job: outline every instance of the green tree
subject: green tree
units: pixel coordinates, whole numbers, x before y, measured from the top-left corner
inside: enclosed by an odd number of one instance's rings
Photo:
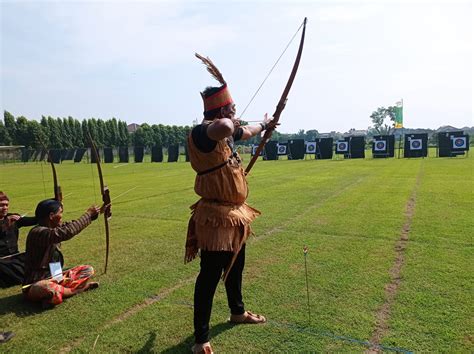
[[[30,120],[32,121],[28,121],[28,134],[29,147],[36,148],[42,148],[43,146],[43,142],[47,142],[47,136],[43,127],[41,124],[34,120]]]
[[[297,133],[293,135],[292,139],[304,139],[305,137],[305,133],[304,129],[300,129]]]
[[[106,130],[104,121],[100,119],[98,119],[96,120],[97,130],[97,139],[96,143],[98,147],[103,147],[105,146],[106,136]]]
[[[119,146],[119,131],[118,124],[116,118],[113,118],[105,122],[107,123],[106,124],[107,138],[106,142],[107,146],[111,147],[115,146]]]
[[[51,148],[56,148],[54,149],[62,148],[62,138],[60,120],[58,125],[58,121],[49,116],[48,117],[47,119],[49,131],[48,132],[49,143],[48,147]]]
[[[87,121],[87,129],[85,133],[86,146],[90,147],[90,144],[88,139],[88,135],[89,133],[91,137],[97,146],[98,148],[99,146],[99,141],[98,143],[99,135],[98,130],[97,123],[96,119],[92,118]]]
[[[50,144],[49,138],[50,132],[49,122],[47,118],[44,116],[42,116],[42,120],[41,118],[40,124],[42,128],[44,140],[39,140],[40,146],[36,146],[41,149],[43,144],[47,146],[51,145]]]
[[[70,116],[69,115],[67,119],[68,131],[71,136],[71,140],[70,143],[71,147],[79,147],[81,143],[81,138],[82,137],[77,134],[77,129],[76,124],[77,120]],[[80,123],[79,126],[80,128]]]
[[[387,108],[384,107],[380,107],[370,115],[373,125],[373,129],[377,134],[382,135],[390,135],[394,128],[395,114],[396,106],[391,106]]]
[[[119,135],[118,141],[118,145],[121,146],[125,147],[129,145],[130,139],[130,135],[129,135],[127,126],[126,122],[122,121],[119,121],[118,124],[118,137]]]
[[[31,143],[31,142],[28,135],[28,119],[23,116],[21,116],[16,119],[15,138],[15,140],[16,144],[25,146],[25,147],[29,148]]]
[[[81,128],[83,139],[82,143],[82,147],[89,147],[88,136],[89,128],[88,124],[88,120],[84,119],[81,123]]]
[[[154,124],[150,127],[153,131],[153,144],[159,146],[163,146],[162,130],[162,126],[161,124],[157,125],[158,124]]]
[[[151,127],[148,124],[144,123],[137,130],[133,135],[133,140],[134,146],[142,146],[144,147],[153,145],[153,131]]]
[[[1,120],[0,122],[0,145],[11,145],[12,141],[4,124]]]
[[[61,143],[62,148],[69,148],[73,147],[73,131],[71,131],[68,119],[64,118],[62,119],[58,118],[58,123],[61,127],[61,131],[62,145]]]
[[[170,128],[172,128],[172,132],[174,139],[175,144],[177,144],[184,145],[186,141],[186,131],[184,126],[178,126],[174,125]]]
[[[163,131],[162,129],[163,135],[162,133],[163,146],[168,146],[174,144],[174,141],[172,136],[171,127],[166,125],[163,125]]]
[[[74,146],[77,147],[84,147],[84,141],[83,130],[80,122],[76,119],[74,119]]]
[[[4,114],[4,125],[8,135],[9,136],[11,140],[11,144],[15,145],[19,144],[16,141],[16,124],[14,116],[7,111],[5,109]]]
[[[317,130],[308,130],[307,132],[306,130],[305,139],[307,141],[315,141],[319,134]]]

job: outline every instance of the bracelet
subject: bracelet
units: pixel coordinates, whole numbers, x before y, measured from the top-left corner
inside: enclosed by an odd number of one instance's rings
[[[262,131],[266,130],[267,126],[265,123],[261,122],[259,123],[262,129]]]

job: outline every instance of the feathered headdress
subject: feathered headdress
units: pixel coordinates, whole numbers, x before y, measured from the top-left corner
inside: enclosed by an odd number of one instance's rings
[[[222,85],[217,92],[215,92],[207,97],[206,98],[202,92],[201,97],[203,98],[205,111],[208,111],[222,107],[223,107],[233,102],[232,98],[228,89],[226,82],[223,77],[221,73],[210,59],[210,58],[202,56],[195,52],[196,57],[201,60],[206,67],[207,71]]]

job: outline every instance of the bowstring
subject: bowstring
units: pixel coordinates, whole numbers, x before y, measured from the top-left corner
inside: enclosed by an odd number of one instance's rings
[[[241,120],[244,115],[244,114],[258,93],[265,83],[268,78],[271,74],[276,66],[287,50],[293,41],[296,36],[304,25],[304,21],[303,21],[297,30],[288,43],[285,48],[276,61],[262,82],[256,91],[251,98],[249,102],[245,107],[242,112],[242,113],[239,118]]]

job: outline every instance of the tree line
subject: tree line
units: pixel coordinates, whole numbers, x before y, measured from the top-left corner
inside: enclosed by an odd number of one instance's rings
[[[41,148],[45,145],[50,148],[61,149],[87,147],[89,146],[87,135],[89,131],[97,147],[143,146],[148,147],[156,145],[166,147],[177,144],[184,145],[192,126],[181,126],[157,124],[150,125],[146,123],[141,125],[133,132],[129,132],[125,121],[114,119],[104,120],[92,118],[80,121],[72,117],[64,118],[42,117],[40,122],[20,116],[15,118],[10,112],[4,110],[4,118],[0,123],[0,145],[22,145],[28,148]],[[379,107],[370,117],[374,125],[366,130],[366,137],[370,139],[373,135],[393,133],[394,107]],[[313,141],[322,136],[316,129],[306,131],[301,129],[296,133],[281,133],[277,130],[272,134],[272,139],[282,143],[292,139],[303,139],[307,141]],[[404,128],[403,133],[407,134],[424,132],[428,133],[431,144],[437,144],[437,131],[429,129],[410,129]],[[236,142],[240,145],[250,145],[259,143],[261,137],[257,135],[249,140]],[[323,136],[337,139],[345,135],[334,131]],[[473,128],[469,128],[465,133],[473,134]],[[474,144],[473,139],[470,144]]]
[[[142,124],[133,132],[129,132],[125,121],[118,120],[114,118],[106,120],[92,118],[80,121],[72,117],[64,118],[42,117],[40,121],[30,120],[23,116],[15,117],[8,111],[4,111],[4,119],[0,123],[0,145],[22,145],[28,148],[40,148],[44,146],[57,149],[89,147],[88,133],[90,134],[95,143],[99,147],[146,146],[152,146],[156,145],[167,146],[177,144],[184,144],[191,127],[185,126],[154,125]]]
[[[88,132],[98,147],[141,146],[168,146],[177,144],[184,145],[192,126],[183,126],[156,124],[150,125],[146,123],[142,124],[133,132],[128,131],[126,122],[114,118],[106,120],[92,118],[80,121],[72,117],[64,118],[42,117],[40,121],[30,120],[23,116],[15,117],[9,111],[4,111],[4,119],[0,123],[0,145],[21,145],[27,148],[40,148],[44,146],[57,149],[89,147]],[[318,137],[318,130],[299,130],[298,133],[288,134],[275,131],[271,139],[283,142],[292,139],[304,139],[310,142]],[[256,136],[247,141],[240,141],[239,144],[250,145],[259,142],[260,137]]]

